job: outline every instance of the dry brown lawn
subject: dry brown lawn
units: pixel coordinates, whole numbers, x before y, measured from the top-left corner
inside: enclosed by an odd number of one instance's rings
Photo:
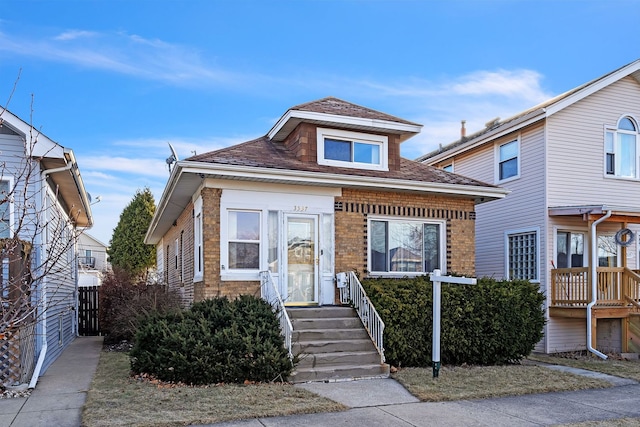
[[[129,360],[126,353],[116,352],[103,352],[83,410],[83,426],[90,427],[113,426],[180,426],[192,424],[206,424],[238,419],[319,412],[338,411],[347,409],[342,405],[289,384],[266,384],[232,385],[228,384],[208,387],[168,386],[164,384],[137,380],[129,376]]]
[[[169,386],[159,383],[137,380],[129,376],[129,361],[126,353],[114,352],[103,352],[83,411],[83,425],[87,427],[114,426],[170,426],[212,423],[233,420],[306,413],[337,411],[348,409],[342,405],[289,384],[220,385],[207,387]],[[549,369],[529,363],[520,365],[477,367],[455,367],[443,366],[437,379],[432,378],[432,369],[404,368],[393,376],[415,396],[424,401],[445,401],[509,396],[535,393],[611,387],[609,382]],[[566,365],[640,380],[640,362],[612,360],[603,361],[587,357],[573,358],[531,355],[529,361]],[[639,419],[621,419],[575,425],[578,427],[624,427],[640,424]]]
[[[510,365],[500,366],[442,367],[438,378],[433,378],[432,369],[414,368],[405,368],[398,371],[394,376],[406,389],[422,401],[444,401],[498,397],[547,392],[611,387],[611,383],[604,381],[551,370],[540,366],[528,365]]]

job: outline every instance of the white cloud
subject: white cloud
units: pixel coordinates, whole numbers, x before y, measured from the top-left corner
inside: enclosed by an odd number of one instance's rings
[[[76,30],[68,30],[54,37],[53,39],[59,41],[66,41],[73,40],[81,38],[86,38],[93,37],[98,35],[98,33],[90,31]]]
[[[101,33],[79,30],[67,30],[52,38],[25,35],[13,36],[0,32],[0,51],[10,52],[16,55],[35,57],[49,61],[67,63],[90,68],[105,70],[146,79],[162,81],[175,85],[190,86],[204,86],[223,83],[228,84],[236,80],[235,76],[205,62],[201,54],[196,50],[187,46],[168,43],[155,39],[151,40],[135,35],[129,35],[125,33]]]

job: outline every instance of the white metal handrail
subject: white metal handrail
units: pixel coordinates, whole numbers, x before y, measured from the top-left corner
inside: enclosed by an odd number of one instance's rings
[[[285,308],[283,301],[272,277],[271,272],[267,271],[260,271],[261,287],[261,298],[268,302],[273,308],[278,318],[280,324],[281,332],[284,338],[285,347],[287,348],[290,359],[293,359],[292,346],[292,342],[293,328],[292,323]]]
[[[381,363],[385,362],[383,339],[384,327],[384,323],[374,307],[357,277],[354,272],[348,272],[346,286],[340,289],[340,294],[341,302],[347,304],[352,304],[366,329],[379,354],[381,359]]]

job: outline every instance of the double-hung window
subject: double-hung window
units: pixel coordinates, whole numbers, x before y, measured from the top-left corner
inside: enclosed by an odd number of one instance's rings
[[[537,230],[525,231],[508,232],[506,236],[507,244],[507,279],[512,280],[519,279],[535,281],[539,280],[538,273],[538,234]]]
[[[605,131],[605,174],[611,176],[629,178],[639,178],[638,171],[638,127],[634,120],[629,117],[624,117],[618,121],[617,128],[607,128]]]
[[[445,265],[444,260],[444,223],[437,222],[403,219],[388,219],[382,218],[369,220],[369,269],[372,274],[389,273],[428,273],[436,269],[443,269]]]
[[[519,140],[516,139],[498,146],[496,155],[497,159],[497,181],[503,181],[512,178],[518,178],[520,171],[520,147]]]
[[[261,211],[237,210],[228,210],[228,268],[231,270],[258,270],[260,267],[260,247],[261,225]]]
[[[384,170],[388,170],[388,138],[385,136],[330,129],[318,128],[317,133],[317,142],[318,164],[325,165],[363,169]]]

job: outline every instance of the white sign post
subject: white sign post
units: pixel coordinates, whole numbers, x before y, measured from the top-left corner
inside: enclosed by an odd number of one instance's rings
[[[477,282],[476,278],[471,278],[447,276],[441,276],[441,272],[438,268],[428,275],[430,275],[430,279],[433,285],[433,313],[432,350],[433,372],[433,378],[438,378],[440,367],[441,367],[440,352],[441,313],[441,283],[464,284],[476,284]]]

